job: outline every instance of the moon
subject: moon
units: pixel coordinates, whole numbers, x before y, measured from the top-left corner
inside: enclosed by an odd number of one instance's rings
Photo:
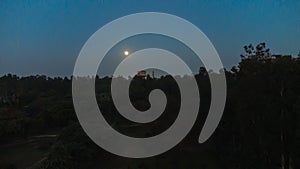
[[[128,56],[129,55],[129,51],[125,50],[124,53],[125,56]]]

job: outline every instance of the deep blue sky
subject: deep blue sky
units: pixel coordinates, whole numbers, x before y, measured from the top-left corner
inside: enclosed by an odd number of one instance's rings
[[[220,55],[224,65],[228,68],[235,65],[239,62],[243,45],[251,43],[256,44],[260,42],[266,42],[272,53],[288,54],[297,55],[300,50],[300,0],[257,0],[247,1],[237,0],[233,1],[227,0],[220,0],[216,1],[208,0],[199,1],[193,0],[172,0],[168,1],[154,0],[145,1],[143,0],[122,1],[110,0],[81,1],[53,0],[46,1],[8,0],[1,0],[0,5],[0,75],[10,73],[21,75],[43,74],[53,76],[63,76],[72,74],[74,64],[77,56],[81,48],[85,42],[94,32],[107,23],[122,16],[138,12],[144,12],[149,11],[170,13],[183,18],[191,22],[200,28],[210,39],[215,46]]]

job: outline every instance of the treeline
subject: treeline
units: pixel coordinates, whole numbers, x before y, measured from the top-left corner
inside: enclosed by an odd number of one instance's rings
[[[219,168],[228,169],[261,169],[270,168],[295,169],[300,168],[300,59],[289,56],[271,55],[263,43],[255,47],[251,45],[245,46],[246,54],[242,56],[241,62],[230,70],[225,70],[228,88],[226,105],[222,120],[213,136],[203,145],[198,145],[197,140],[210,105],[210,86],[208,74],[213,72],[206,71],[205,68],[200,68],[199,73],[195,76],[200,90],[201,100],[199,115],[195,125],[187,137],[173,150],[159,156],[147,159],[139,166],[133,167],[127,163],[122,168],[185,168],[181,158],[200,155],[205,152],[212,154],[207,161],[207,163],[200,166],[196,164],[190,168],[208,168],[213,164]],[[51,149],[47,159],[40,164],[37,168],[93,168],[93,165],[102,166],[109,166],[108,163],[115,163],[107,157],[115,157],[95,145],[85,134],[78,123],[73,107],[71,91],[71,79],[65,78],[51,78],[44,76],[19,77],[11,75],[7,75],[0,78],[0,137],[3,142],[16,137],[25,137],[35,134],[50,131],[59,131],[60,135]],[[164,76],[160,78],[141,79],[137,77],[132,80],[130,88],[130,98],[133,105],[140,110],[145,110],[149,108],[148,96],[152,89],[161,89],[166,93],[168,101],[165,111],[155,122],[141,125],[128,121],[118,113],[111,99],[110,90],[111,78],[96,78],[96,94],[99,106],[108,122],[117,130],[130,136],[141,137],[147,137],[159,134],[172,125],[177,116],[180,105],[180,91],[172,76]],[[163,163],[175,164],[173,166],[159,165],[164,157]],[[155,164],[147,166],[147,160]],[[191,162],[199,160],[190,157]]]

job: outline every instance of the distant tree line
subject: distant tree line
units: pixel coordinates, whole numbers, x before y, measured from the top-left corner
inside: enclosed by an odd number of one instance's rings
[[[241,62],[230,70],[224,70],[226,74],[228,90],[226,106],[222,120],[213,136],[203,145],[198,145],[197,140],[207,114],[210,104],[210,84],[208,74],[213,72],[208,71],[204,68],[199,68],[199,73],[195,75],[199,87],[201,98],[201,104],[197,121],[189,135],[178,145],[178,149],[186,149],[190,146],[192,147],[203,146],[213,154],[213,159],[222,169],[261,169],[270,168],[293,169],[300,168],[300,59],[289,56],[271,54],[265,43],[261,43],[255,47],[251,44],[244,47],[245,52],[242,56]],[[79,125],[73,107],[71,91],[71,78],[53,78],[42,76],[19,77],[9,74],[0,78],[0,138],[3,143],[18,137],[25,137],[50,131],[59,131],[59,136],[49,153],[48,158],[37,168],[45,168],[49,169],[56,168],[85,168],[94,162],[105,165],[110,160],[105,160],[109,154],[97,146],[88,138]],[[96,77],[96,94],[99,106],[108,122],[117,130],[128,135],[138,137],[149,137],[160,133],[172,125],[177,116],[180,105],[180,90],[171,76],[163,76],[159,78],[151,78],[149,75],[147,79],[133,78],[130,88],[130,98],[134,106],[141,111],[149,108],[148,96],[151,90],[158,88],[166,93],[168,101],[165,112],[157,121],[142,125],[131,122],[120,115],[115,108],[110,95],[110,89],[111,77],[102,78]],[[181,162],[175,158],[169,163]],[[202,150],[194,149],[197,153],[201,154]],[[195,168],[207,168],[202,166],[195,166]],[[148,160],[158,161],[153,157]],[[173,154],[173,150],[166,155]],[[178,157],[185,156],[179,153]]]

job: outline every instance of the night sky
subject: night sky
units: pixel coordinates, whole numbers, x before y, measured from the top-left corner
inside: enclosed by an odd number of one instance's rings
[[[173,14],[183,18],[198,26],[208,37],[215,46],[220,56],[225,67],[229,68],[239,63],[240,59],[239,55],[243,52],[243,46],[250,43],[256,44],[260,42],[266,42],[272,53],[277,54],[289,54],[296,56],[300,50],[300,0],[265,0],[240,1],[220,0],[216,1],[208,0],[199,1],[193,0],[180,1],[176,0],[165,1],[157,0],[136,0],[130,1],[102,0],[88,1],[84,0],[78,1],[56,0],[42,1],[14,0],[0,0],[0,75],[10,73],[20,75],[31,75],[42,74],[52,76],[71,76],[74,64],[79,52],[83,45],[92,34],[107,23],[122,16],[139,12],[163,12]]]

